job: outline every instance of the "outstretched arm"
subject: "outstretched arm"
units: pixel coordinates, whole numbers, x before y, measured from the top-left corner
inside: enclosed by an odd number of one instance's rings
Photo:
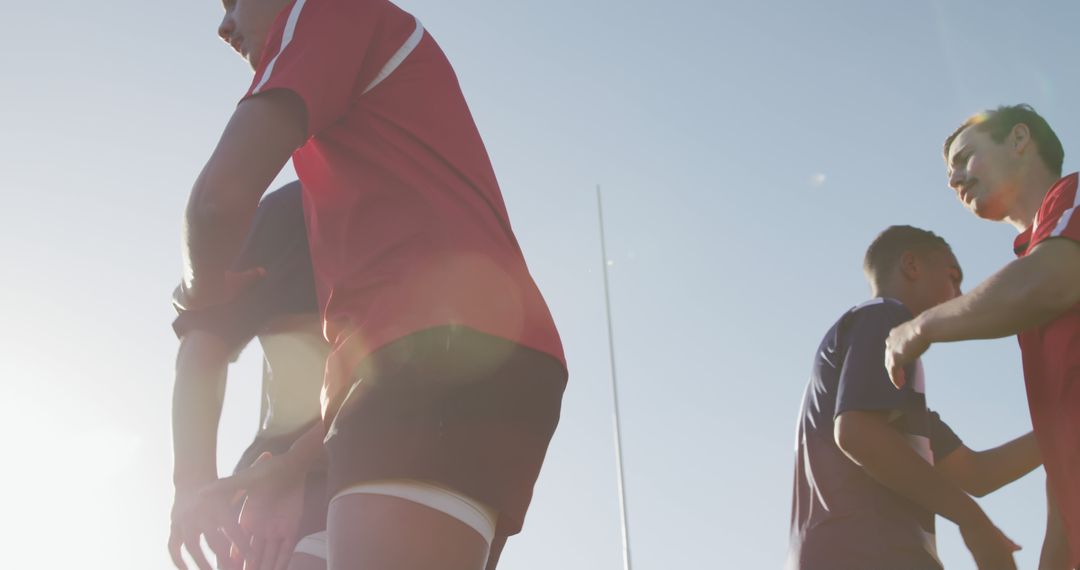
[[[192,188],[184,220],[182,246],[184,273],[182,288],[182,304],[188,308],[206,307],[226,300],[237,284],[226,283],[226,271],[238,254],[244,237],[248,231],[260,198],[291,155],[306,139],[305,113],[303,104],[295,94],[284,90],[275,90],[244,100],[237,108],[225,129],[219,142]]]
[[[886,342],[885,365],[894,383],[899,387],[905,383],[903,367],[915,360],[933,343],[1004,337],[1050,321],[1080,302],[1080,243],[1069,239],[1051,239],[1037,245],[1027,256],[1013,261],[968,293],[925,311],[913,319],[893,329]]]
[[[974,500],[920,457],[901,434],[889,425],[885,412],[849,411],[840,414],[836,419],[834,437],[841,450],[873,478],[896,493],[911,500],[925,509],[949,519],[959,526],[963,537],[979,568],[1016,568],[1012,555],[1013,551],[1019,548],[998,530]]]
[[[947,478],[968,493],[977,497],[982,497],[1022,477],[1042,464],[1041,456],[1033,433],[1030,432],[996,448],[976,452],[965,446],[961,446],[941,460],[936,462],[936,467]]]

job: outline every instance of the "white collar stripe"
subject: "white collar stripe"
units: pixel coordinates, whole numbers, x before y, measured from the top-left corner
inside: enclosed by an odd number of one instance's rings
[[[424,27],[418,18],[416,18],[416,26],[414,31],[406,41],[388,61],[368,86],[364,90],[362,94],[366,94],[378,85],[393,73],[413,51],[419,44],[423,38],[424,34]]]
[[[272,60],[268,64],[263,73],[262,79],[252,91],[252,94],[257,94],[267,82],[271,76],[273,70],[278,58],[292,40],[299,17],[306,0],[297,0],[289,14],[283,33],[279,49]]]

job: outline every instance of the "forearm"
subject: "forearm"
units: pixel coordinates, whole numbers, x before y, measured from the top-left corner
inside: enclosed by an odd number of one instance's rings
[[[912,449],[904,437],[884,423],[865,421],[850,430],[853,435],[844,438],[841,448],[852,460],[858,464],[873,478],[881,484],[925,509],[938,514],[961,526],[989,521],[981,509],[970,496],[938,472]]]
[[[184,285],[190,288],[195,282],[200,287],[214,292],[225,287],[224,274],[238,254],[257,207],[257,198],[249,203],[224,203],[216,196],[222,192],[215,190],[215,185],[222,183],[211,176],[204,170],[192,190],[186,211],[182,231],[182,258],[184,265]]]
[[[226,365],[223,359],[208,359],[209,347],[201,344],[197,338],[188,337],[183,340],[178,354],[174,387],[172,415],[174,462],[174,484],[178,489],[189,488],[218,478],[216,459],[216,445],[226,379]]]
[[[1029,433],[1000,446],[977,454],[976,481],[974,494],[981,496],[994,491],[1028,474],[1042,463],[1041,455],[1033,432]]]
[[[921,335],[929,342],[946,342],[976,339],[998,338],[1015,334],[1050,321],[1074,305],[1079,297],[1078,269],[1072,266],[1076,263],[1076,245],[1058,239],[1042,244],[1029,256],[1013,261],[968,293],[925,311],[913,320]]]
[[[323,466],[325,462],[325,449],[323,441],[324,435],[324,426],[322,420],[318,421],[291,445],[287,455],[294,469],[299,472],[305,472],[309,469]]]
[[[225,129],[217,145],[193,187],[186,212],[183,233],[184,284],[190,286],[193,282],[209,289],[222,287],[221,277],[237,255],[261,197],[296,148],[303,144],[306,137],[304,106],[297,96],[285,91],[277,90],[243,101],[237,108]]]

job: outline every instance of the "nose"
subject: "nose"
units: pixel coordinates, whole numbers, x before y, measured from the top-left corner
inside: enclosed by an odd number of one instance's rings
[[[962,168],[956,168],[952,170],[949,176],[949,186],[953,189],[958,191],[961,184],[966,178],[966,174]]]
[[[229,14],[226,14],[219,25],[218,30],[218,34],[221,39],[228,43],[232,35],[235,31],[235,23]]]

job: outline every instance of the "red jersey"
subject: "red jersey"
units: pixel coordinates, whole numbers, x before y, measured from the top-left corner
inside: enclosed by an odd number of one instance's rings
[[[1054,320],[1039,327],[1024,331],[1018,335],[1023,359],[1024,374],[1033,426],[1041,450],[1048,479],[1060,506],[1071,550],[1072,566],[1080,566],[1080,303]],[[1078,191],[1078,175],[1074,173],[1063,178],[1053,186],[1046,196],[1031,227],[1016,239],[1013,250],[1021,257],[1029,253],[1034,247],[1048,239],[1061,238],[1080,241],[1080,195]]]
[[[323,397],[324,414],[334,414],[357,366],[369,353],[401,337],[435,326],[463,325],[549,354],[565,365],[561,343],[548,309],[527,268],[513,231],[489,157],[448,59],[419,21],[387,0],[294,0],[276,19],[247,97],[278,88],[295,92],[305,103],[309,138],[291,157],[302,184],[310,247],[326,335],[333,348],[327,366]]]

